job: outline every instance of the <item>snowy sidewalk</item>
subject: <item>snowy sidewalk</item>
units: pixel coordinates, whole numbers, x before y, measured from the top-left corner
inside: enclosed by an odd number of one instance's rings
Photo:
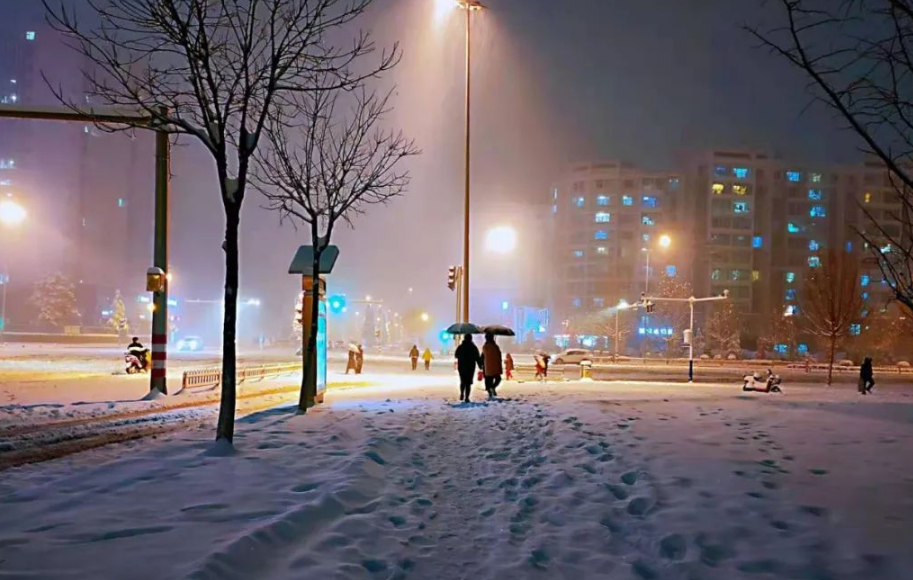
[[[731,579],[902,580],[913,563],[913,468],[905,458],[913,440],[913,399],[907,396],[856,399],[844,392],[801,391],[785,397],[746,396],[723,388],[636,384],[504,385],[505,401],[454,405],[456,388],[446,379],[405,379],[403,385],[331,391],[328,405],[301,417],[279,408],[241,419],[234,454],[213,453],[209,430],[110,447],[58,461],[4,472],[0,484],[0,577],[58,578],[257,579],[325,578],[508,579],[518,578]]]

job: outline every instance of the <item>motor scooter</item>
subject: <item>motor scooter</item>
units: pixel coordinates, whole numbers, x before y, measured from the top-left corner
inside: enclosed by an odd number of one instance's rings
[[[129,351],[124,354],[124,358],[126,365],[126,374],[144,373],[148,371],[150,364],[150,352],[146,349],[142,351]]]
[[[782,393],[781,385],[782,381],[781,377],[773,373],[770,367],[767,371],[767,376],[763,377],[757,372],[744,376],[743,391],[771,392],[776,393]]]

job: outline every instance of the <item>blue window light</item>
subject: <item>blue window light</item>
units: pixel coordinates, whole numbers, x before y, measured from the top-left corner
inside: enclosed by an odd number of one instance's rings
[[[585,199],[583,196],[579,196],[575,198],[574,199],[574,204],[578,207],[584,207],[585,205]]]
[[[810,240],[808,245],[808,249],[811,251],[817,251],[820,249],[820,245],[817,241],[813,240]]]
[[[667,265],[665,270],[668,277],[675,277],[677,274],[677,267],[674,265]]]
[[[763,237],[761,236],[754,236],[752,239],[752,247],[756,249],[759,249],[763,247]]]
[[[611,214],[606,212],[597,212],[595,215],[595,223],[609,223],[611,220]]]
[[[808,352],[808,345],[804,343],[800,343],[797,347],[797,350],[799,354],[805,356]]]
[[[891,244],[888,244],[879,249],[882,254],[889,253],[893,250]]]
[[[868,275],[862,275],[860,279],[860,283],[862,287],[866,287],[869,285],[870,281],[870,276]]]
[[[792,283],[794,282],[796,277],[795,272],[787,272],[785,276],[787,284],[788,283]]]
[[[600,206],[606,206],[610,205],[611,198],[608,196],[604,195],[600,195],[598,196],[597,197],[597,205]]]
[[[733,202],[733,212],[737,214],[748,213],[749,211],[749,206],[747,202]]]
[[[795,224],[791,222],[789,222],[787,226],[787,229],[788,233],[799,233],[801,230],[801,228]]]
[[[576,250],[573,252],[573,256],[576,258],[582,258],[584,255],[584,251],[582,250]]]
[[[786,174],[787,180],[790,182],[799,182],[801,179],[801,173],[797,171],[787,171]]]
[[[778,354],[785,355],[788,353],[788,346],[785,344],[779,344],[775,345],[774,349]]]
[[[786,300],[788,301],[792,301],[796,299],[797,293],[796,289],[787,289],[785,296]]]
[[[853,245],[852,241],[847,241],[845,245],[845,249],[847,253],[851,253],[853,250]]]
[[[622,196],[622,204],[625,206],[633,206],[633,197],[627,195],[623,195],[625,196]]]
[[[603,298],[593,298],[593,303],[594,307],[600,308],[604,308],[605,304],[605,299]]]
[[[656,196],[643,196],[642,200],[644,207],[654,208],[658,207],[658,200]]]
[[[501,306],[502,311],[508,311],[510,306],[508,301],[502,301]]]
[[[608,232],[604,230],[599,230],[595,232],[594,237],[595,240],[607,240],[608,236]]]
[[[716,176],[726,176],[727,174],[727,168],[724,166],[716,166],[714,172]]]
[[[862,295],[862,299],[864,300],[868,300],[870,296],[868,292],[863,292]]]
[[[26,34],[26,40],[29,41],[34,41],[36,37],[36,33],[33,31],[27,31]]]
[[[808,194],[808,200],[820,201],[822,198],[822,193],[820,189],[809,189]]]
[[[642,220],[643,225],[648,226],[654,226],[655,222],[653,218],[649,215],[643,213]]]
[[[649,233],[646,233],[642,234],[642,239],[644,243],[648,243],[649,242],[651,237]]]
[[[820,258],[816,256],[812,256],[808,258],[808,263],[809,267],[814,268],[816,268],[820,266]]]
[[[817,218],[821,218],[826,217],[826,211],[824,207],[819,205],[815,205],[809,210],[810,217]]]
[[[122,208],[126,206],[126,200],[123,198],[118,198],[117,204],[119,208]]]
[[[575,298],[572,300],[572,304],[574,308],[580,308],[582,304],[582,302],[580,298]]]
[[[749,172],[749,168],[734,167],[732,171],[734,176],[739,179],[747,179]]]
[[[850,325],[850,329],[849,330],[851,335],[856,336],[860,335],[861,333],[861,324],[857,323],[854,323]]]

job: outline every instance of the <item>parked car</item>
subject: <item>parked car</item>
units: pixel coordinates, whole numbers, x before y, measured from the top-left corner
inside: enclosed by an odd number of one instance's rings
[[[203,342],[201,338],[197,336],[187,336],[177,341],[177,350],[180,352],[200,352],[203,348]]]
[[[583,349],[568,349],[556,355],[555,356],[552,361],[553,364],[579,364],[584,361],[593,362],[593,356],[591,351]]]

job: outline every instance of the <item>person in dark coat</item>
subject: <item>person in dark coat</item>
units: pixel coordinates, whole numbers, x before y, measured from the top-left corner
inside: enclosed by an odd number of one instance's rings
[[[486,333],[483,348],[483,361],[482,365],[486,391],[488,392],[489,398],[493,398],[497,396],[496,388],[500,385],[503,372],[502,355],[501,351],[492,333]]]
[[[364,349],[362,344],[359,344],[357,348],[356,361],[356,367],[355,371],[357,375],[360,375],[362,372],[364,361]]]
[[[873,363],[871,357],[866,357],[860,368],[859,391],[862,394],[870,394],[875,383],[874,380],[874,376]]]
[[[358,347],[354,343],[350,343],[348,353],[347,365],[345,374],[348,375],[350,371],[357,372],[357,368]]]
[[[411,368],[414,372],[417,368],[418,362],[420,354],[417,345],[413,345],[412,349],[411,349],[409,354],[411,362]]]
[[[470,334],[466,334],[462,342],[456,350],[455,355],[460,382],[460,398],[461,402],[469,402],[471,388],[475,377],[476,371],[480,363],[480,351],[474,343]]]

